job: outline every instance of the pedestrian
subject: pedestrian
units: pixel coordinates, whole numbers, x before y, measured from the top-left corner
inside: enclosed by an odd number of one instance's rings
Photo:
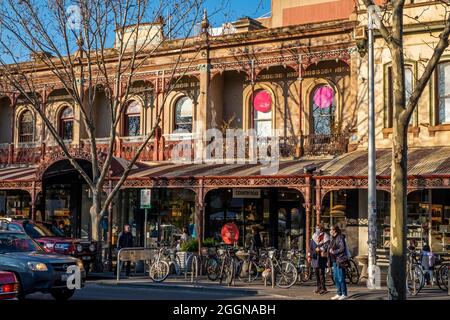
[[[188,229],[185,227],[183,227],[183,231],[180,241],[181,239],[181,243],[185,243],[189,241],[191,238],[188,232]]]
[[[117,247],[118,251],[123,248],[128,248],[133,247],[133,237],[131,232],[131,228],[129,224],[125,224],[122,232],[119,234]],[[126,266],[126,276],[130,276],[131,266],[131,261],[127,261],[125,262]],[[123,266],[123,262],[121,262],[121,270]]]
[[[435,257],[431,250],[430,246],[427,244],[425,244],[422,249],[420,256],[420,262],[423,269],[426,282],[427,285],[431,285],[431,281],[433,276],[433,272],[435,261]]]
[[[346,269],[349,265],[349,259],[346,241],[344,236],[338,226],[333,226],[330,232],[332,239],[329,248],[329,265],[332,267],[334,280],[337,291],[337,294],[330,299],[335,300],[342,300],[346,299],[348,295],[347,291],[346,280]]]
[[[327,255],[330,238],[328,234],[325,231],[323,226],[320,222],[316,227],[316,229],[311,240],[308,255],[308,261],[314,269],[314,271],[316,278],[316,283],[317,287],[314,293],[317,294],[325,294],[328,292],[326,288],[325,281],[325,273],[327,265]]]
[[[262,247],[262,242],[258,226],[252,226],[251,231],[252,229],[252,236],[250,242],[250,249],[254,251],[258,254],[259,254],[259,251]]]

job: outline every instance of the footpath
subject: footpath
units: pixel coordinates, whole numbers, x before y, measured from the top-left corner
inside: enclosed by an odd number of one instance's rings
[[[220,285],[219,283],[210,281],[205,277],[200,277],[191,282],[191,278],[169,276],[164,282],[160,283],[153,282],[148,276],[137,275],[129,277],[122,276],[117,282],[115,275],[111,273],[90,273],[88,277],[88,282],[92,282],[102,286],[129,287],[168,290],[178,290],[195,291],[197,290],[235,294],[250,295],[258,295],[268,299],[328,300],[337,293],[333,285],[329,285],[327,288],[329,292],[323,295],[318,295],[314,293],[315,287],[313,282],[297,284],[287,289],[279,288],[275,286],[274,288],[269,284],[265,286],[262,280],[258,280],[253,283],[248,284],[237,280],[233,286]],[[378,290],[370,290],[364,285],[348,285],[348,300],[387,300],[387,289],[384,285]],[[412,296],[407,299],[422,300],[450,300],[450,295],[437,287],[425,286],[417,296]]]

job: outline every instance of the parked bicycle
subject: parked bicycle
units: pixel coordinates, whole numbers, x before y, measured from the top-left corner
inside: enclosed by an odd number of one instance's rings
[[[418,260],[417,253],[413,250],[409,250],[407,258],[406,275],[407,287],[409,294],[414,296],[418,294],[425,285],[425,279],[423,271],[421,266]]]
[[[281,255],[279,251],[275,249],[272,249],[262,253],[260,259],[260,265],[264,267],[266,270],[270,270],[274,277],[276,286],[282,288],[289,288],[294,285],[297,280],[298,274],[297,270],[294,264],[290,261],[281,259]]]

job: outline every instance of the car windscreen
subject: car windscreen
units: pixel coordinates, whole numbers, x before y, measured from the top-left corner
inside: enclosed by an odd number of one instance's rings
[[[66,235],[57,227],[53,225],[49,224],[45,223],[47,224],[41,224],[45,227],[52,232],[55,236],[62,237],[66,237]]]
[[[38,224],[29,222],[25,222],[24,225],[25,232],[34,239],[44,237],[53,237],[56,235],[55,234],[42,224]]]
[[[31,239],[25,234],[21,233],[0,233],[0,253],[23,252],[27,252],[42,251],[42,249]]]

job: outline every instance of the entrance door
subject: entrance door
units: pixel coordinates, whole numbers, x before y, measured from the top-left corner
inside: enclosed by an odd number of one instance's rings
[[[90,238],[90,223],[89,208],[91,200],[89,198],[89,192],[84,180],[68,161],[59,161],[48,168],[43,177],[43,198],[44,212],[43,219],[52,223],[63,231],[69,237],[88,239]],[[79,163],[86,172],[90,174],[90,166],[89,162],[80,160]]]

